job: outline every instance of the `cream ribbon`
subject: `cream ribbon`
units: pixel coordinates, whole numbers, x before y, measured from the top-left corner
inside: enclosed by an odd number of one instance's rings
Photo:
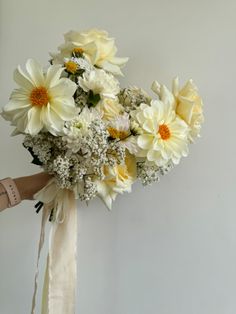
[[[41,232],[38,251],[37,266],[31,314],[35,314],[37,286],[39,269],[39,260],[44,241],[45,228],[46,222],[53,208],[52,224],[49,237],[49,250],[43,288],[41,314],[75,314],[77,266],[77,212],[75,195],[73,191],[65,189],[58,188],[53,178],[45,187],[34,196],[34,198],[44,203],[41,228]]]

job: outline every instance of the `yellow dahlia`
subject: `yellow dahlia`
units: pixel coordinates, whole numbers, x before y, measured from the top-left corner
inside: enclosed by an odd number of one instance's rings
[[[42,130],[46,130],[55,135],[61,132],[64,126],[64,122],[73,119],[75,115],[75,105],[73,95],[77,87],[72,81],[66,78],[61,78],[61,74],[64,69],[59,65],[51,65],[45,74],[42,67],[35,60],[29,59],[26,64],[27,73],[23,72],[20,66],[14,71],[14,80],[19,86],[19,88],[14,90],[11,95],[9,103],[3,108],[2,116],[6,119],[12,122],[12,125],[16,126],[16,132],[21,133],[27,133],[33,135],[35,135]]]
[[[199,137],[200,135],[201,126],[204,121],[203,110],[203,104],[202,99],[199,94],[197,87],[192,80],[188,80],[184,86],[180,89],[178,77],[173,80],[172,92],[168,90],[165,86],[158,83],[157,81],[153,82],[152,88],[155,93],[157,93],[161,100],[165,102],[166,101],[171,102],[178,116],[184,120],[190,127],[189,138],[190,142],[193,142],[194,138]]]
[[[175,114],[172,106],[159,100],[153,100],[150,105],[145,104],[141,104],[134,116],[144,133],[138,136],[137,143],[140,149],[139,154],[140,157],[146,157],[148,161],[155,162],[157,166],[162,166],[171,161],[175,164],[178,164],[182,156],[186,156],[188,152],[188,139],[189,128],[187,124]]]

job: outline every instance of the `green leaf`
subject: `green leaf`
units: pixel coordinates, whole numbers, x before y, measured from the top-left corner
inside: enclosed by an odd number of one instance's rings
[[[91,106],[95,107],[101,99],[100,95],[98,94],[94,94],[93,91],[89,91],[88,103],[89,107],[93,107]]]
[[[37,155],[34,154],[36,153],[34,153],[32,148],[30,147],[26,147],[23,145],[30,153],[33,158],[32,162],[31,163],[33,164],[38,165],[40,166],[44,164],[39,160],[39,159]]]

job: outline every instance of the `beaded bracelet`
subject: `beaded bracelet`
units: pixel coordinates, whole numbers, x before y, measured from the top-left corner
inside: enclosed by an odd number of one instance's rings
[[[8,207],[12,207],[20,203],[21,201],[21,199],[20,194],[16,185],[14,181],[10,178],[7,178],[0,180],[0,184],[2,184],[6,191],[9,199],[9,202]]]

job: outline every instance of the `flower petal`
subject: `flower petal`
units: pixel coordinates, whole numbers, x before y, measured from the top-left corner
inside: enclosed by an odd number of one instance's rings
[[[24,108],[28,108],[32,105],[26,103],[14,101],[10,101],[4,108],[3,110],[6,112],[10,112],[15,110],[19,110]]]
[[[73,104],[73,99],[72,97],[70,101],[68,98],[61,98],[57,100],[55,99],[53,103],[51,103],[51,110],[53,110],[62,120],[67,121],[65,120],[70,120],[74,118],[76,113],[76,109],[74,105]]]
[[[13,76],[14,80],[18,85],[24,89],[28,90],[29,91],[33,89],[34,88],[34,84],[30,77],[29,77],[24,73],[20,67],[19,65],[18,67],[14,72]]]
[[[61,65],[57,64],[56,65],[52,65],[48,68],[46,76],[45,85],[48,87],[52,87],[57,84],[59,79],[60,79],[61,73],[62,73],[64,69]]]
[[[28,122],[27,126],[25,130],[25,132],[30,134],[33,136],[39,133],[39,131],[43,128],[43,124],[40,118],[40,114],[41,110],[39,107],[35,106],[33,106],[28,112]]]
[[[62,121],[55,111],[51,110],[51,107],[48,103],[48,105],[43,107],[41,111],[41,119],[43,122],[45,127],[48,131],[54,135],[56,135],[62,131],[64,125],[64,121]]]
[[[143,135],[139,135],[137,141],[138,145],[143,149],[148,149],[153,146],[154,136],[151,134],[141,134]]]
[[[57,84],[50,88],[50,93],[52,97],[56,97],[60,96],[69,97],[73,96],[76,90],[77,86],[75,83],[70,80],[66,78],[61,78],[58,82]]]
[[[26,65],[27,72],[28,72],[33,82],[37,87],[46,85],[45,84],[45,80],[44,78],[42,66],[36,61],[32,59],[28,59]]]

